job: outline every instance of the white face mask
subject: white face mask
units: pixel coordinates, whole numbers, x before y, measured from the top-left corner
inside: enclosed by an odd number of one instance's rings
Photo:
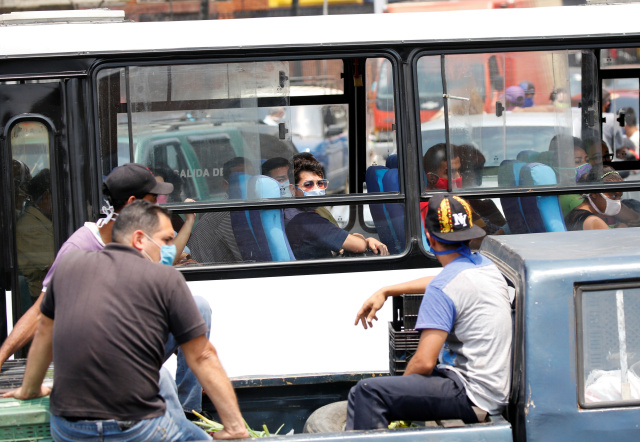
[[[598,213],[602,215],[610,216],[614,216],[618,215],[621,210],[621,201],[612,199],[608,197],[604,194],[600,192],[600,196],[606,201],[606,206],[604,212],[598,209],[595,203],[592,201],[590,195],[588,198],[591,205],[596,211]]]
[[[289,198],[293,196],[290,190],[290,183],[288,179],[287,181],[283,182],[279,182],[281,197],[285,197]]]

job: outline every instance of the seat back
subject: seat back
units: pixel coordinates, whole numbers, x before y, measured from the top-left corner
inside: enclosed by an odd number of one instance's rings
[[[272,261],[291,261],[295,259],[285,232],[284,217],[284,213],[282,209],[266,209],[258,211],[249,211],[252,212],[258,212],[259,220],[266,238]],[[279,198],[281,194],[279,185],[277,181],[269,177],[262,175],[251,177],[249,182],[248,191],[248,197],[251,199],[258,199]]]
[[[382,204],[373,204],[369,206],[370,210],[380,241],[387,245],[390,253],[395,254],[400,253],[405,248],[405,238],[404,215],[403,205],[398,203],[386,203]],[[391,169],[385,166],[371,166],[366,170],[365,179],[368,192],[398,192],[399,186],[398,168]]]
[[[558,197],[555,195],[548,196],[520,197],[523,212],[531,233],[544,232],[555,232],[566,231],[563,214]],[[520,175],[520,184],[524,186],[549,185],[553,185],[557,184],[557,178],[553,169],[547,165],[540,163],[530,163],[521,168]]]
[[[529,233],[529,229],[521,207],[521,202],[519,197],[501,197],[500,201],[510,232],[515,234],[520,233]],[[501,187],[514,187],[520,185],[520,171],[526,163],[512,160],[504,160],[500,165],[498,171],[498,185]]]

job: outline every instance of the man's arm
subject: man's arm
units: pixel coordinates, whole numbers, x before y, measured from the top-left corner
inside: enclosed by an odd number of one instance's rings
[[[13,397],[24,400],[31,399],[44,396],[50,394],[50,388],[41,385],[52,359],[52,345],[53,327],[54,321],[42,314],[40,319],[33,343],[29,352],[25,373],[23,380],[22,386],[17,389],[5,393],[2,397]]]
[[[234,390],[220,362],[214,347],[204,334],[181,345],[187,364],[196,376],[198,380],[213,403],[222,421],[224,429],[213,434],[216,439],[232,439],[249,437],[242,417]]]
[[[404,375],[418,374],[425,375],[430,375],[437,364],[437,359],[440,351],[449,333],[439,329],[424,329],[421,333],[420,340],[416,352],[409,362],[405,371]]]
[[[376,313],[384,304],[387,298],[391,296],[398,296],[402,294],[424,294],[427,286],[434,277],[429,276],[406,282],[397,284],[379,289],[369,298],[365,302],[357,314],[355,325],[361,322],[364,328],[372,327],[374,319],[378,320]]]
[[[19,350],[30,341],[31,341],[36,333],[41,316],[40,307],[44,294],[42,291],[36,301],[18,321],[10,334],[6,339],[0,348],[0,367],[13,354]]]
[[[173,242],[176,247],[176,256],[173,265],[178,264],[184,249],[191,235],[195,220],[196,214],[185,214],[185,221],[179,232],[177,234],[173,241]],[[195,202],[193,199],[187,198],[184,202]]]

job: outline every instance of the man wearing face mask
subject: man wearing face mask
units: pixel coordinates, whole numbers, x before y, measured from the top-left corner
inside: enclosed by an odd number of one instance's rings
[[[293,197],[293,193],[295,186],[290,183],[292,178],[291,165],[287,159],[280,157],[276,157],[268,160],[263,163],[261,169],[261,174],[273,178],[278,182],[280,189],[280,197]]]
[[[145,200],[156,204],[158,195],[167,195],[173,191],[173,184],[157,181],[149,169],[138,163],[128,163],[114,169],[106,178],[103,184],[103,195],[107,198],[101,212],[107,216],[94,223],[86,222],[63,243],[42,283],[42,291],[34,304],[20,319],[0,349],[0,363],[4,363],[8,358],[32,339],[35,334],[38,322],[41,317],[40,304],[58,264],[64,255],[73,250],[100,251],[105,245],[112,242],[112,232],[114,221],[125,206],[136,200]],[[200,411],[202,407],[202,390],[194,375],[188,368],[183,353],[179,349],[176,378],[179,388],[180,399],[187,414],[193,410]],[[211,309],[207,301],[201,297],[194,297],[202,316],[209,327],[211,319]],[[167,343],[165,360],[179,347],[171,335]]]
[[[164,342],[168,334],[176,336],[189,364],[219,412],[224,428],[217,438],[236,438],[248,436],[232,386],[206,334],[208,329],[181,274],[169,265],[175,252],[172,242],[174,234],[167,209],[138,199],[123,209],[112,227],[113,241],[99,251],[72,251],[61,259],[41,306],[42,314],[30,354],[22,386],[4,396],[29,399],[49,394],[48,387],[40,386],[52,358],[56,367],[50,403],[51,433],[55,440],[176,440],[210,440],[209,435],[187,420],[178,401],[176,387],[166,369],[161,368],[164,358]]]
[[[285,229],[293,253],[297,260],[328,258],[343,250],[355,253],[363,253],[369,250],[375,254],[385,255],[389,254],[387,246],[373,237],[366,238],[360,233],[351,234],[335,225],[330,221],[318,214],[313,207],[284,209]],[[295,164],[294,177],[295,185],[294,196],[298,198],[318,196],[324,195],[329,183],[324,177],[322,165],[313,157],[298,158]]]

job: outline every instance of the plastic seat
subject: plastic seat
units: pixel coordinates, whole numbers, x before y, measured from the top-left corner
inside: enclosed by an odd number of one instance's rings
[[[233,211],[230,215],[233,230],[239,250],[244,261],[255,262],[286,261],[295,260],[284,230],[283,210],[279,209],[259,210]],[[243,173],[231,173],[229,180],[229,199],[256,199],[277,198],[281,196],[278,182],[267,176],[253,176]]]
[[[564,220],[558,198],[555,194],[548,196],[512,197],[501,198],[501,204],[511,233],[530,233],[566,231]],[[512,187],[521,186],[532,187],[540,185],[552,185],[557,184],[557,178],[552,168],[542,163],[527,163],[510,160],[504,160],[499,167],[498,182],[500,187]]]
[[[381,242],[388,246],[390,254],[397,254],[404,250],[405,244],[404,208],[402,204],[396,203],[386,203],[384,204],[373,204],[369,206],[374,223]],[[372,166],[367,169],[365,176],[368,192],[399,192],[399,184],[398,169],[385,166]],[[391,164],[388,158],[387,164]],[[397,165],[397,158],[394,163]]]

